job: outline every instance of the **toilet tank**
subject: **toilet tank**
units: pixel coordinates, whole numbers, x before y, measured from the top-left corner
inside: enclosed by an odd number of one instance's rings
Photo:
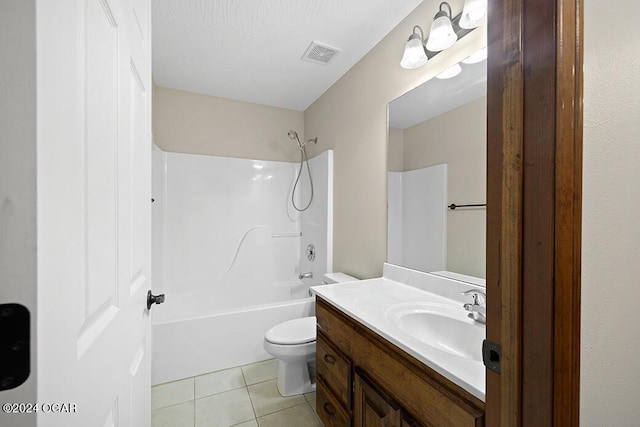
[[[348,282],[359,281],[359,279],[344,273],[338,272],[334,273],[327,273],[322,276],[324,276],[322,284],[331,284]]]

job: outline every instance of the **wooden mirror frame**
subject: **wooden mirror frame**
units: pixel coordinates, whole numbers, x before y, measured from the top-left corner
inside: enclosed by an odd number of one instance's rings
[[[486,425],[510,427],[533,425],[579,425],[581,219],[582,177],[582,120],[583,6],[580,0],[491,0],[489,4],[488,40],[489,44],[487,114],[488,185],[487,214],[487,284],[488,304],[487,339],[502,347],[501,375],[487,370]]]

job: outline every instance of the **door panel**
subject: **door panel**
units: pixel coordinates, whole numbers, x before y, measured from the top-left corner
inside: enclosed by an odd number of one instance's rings
[[[150,323],[145,294],[150,287],[150,154],[151,147],[150,112],[150,6],[148,0],[61,0],[54,2],[38,2],[38,226],[39,365],[39,401],[74,403],[78,412],[69,414],[39,413],[38,424],[44,426],[148,426],[150,422]]]
[[[372,427],[376,426],[383,427],[397,427],[401,425],[400,408],[394,401],[389,398],[376,386],[368,380],[360,372],[355,374],[354,393],[354,427]]]

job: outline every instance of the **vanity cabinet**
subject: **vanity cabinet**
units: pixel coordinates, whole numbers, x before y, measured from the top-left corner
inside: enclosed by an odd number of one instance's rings
[[[316,345],[317,370],[316,403],[316,409],[325,427],[346,427],[351,426],[351,411],[352,383],[351,379],[352,367],[351,361],[326,338],[319,330]]]
[[[365,373],[356,371],[354,386],[354,427],[400,427],[402,422],[400,406],[375,384],[366,378]]]
[[[342,426],[365,427],[428,427],[432,426],[479,427],[484,426],[484,402],[440,375],[424,364],[363,325],[335,308],[321,297],[317,295],[316,312],[318,326],[317,345],[317,413],[326,427]]]

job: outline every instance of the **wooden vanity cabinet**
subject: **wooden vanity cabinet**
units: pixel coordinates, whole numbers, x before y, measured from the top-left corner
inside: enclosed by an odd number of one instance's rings
[[[400,427],[401,423],[401,407],[383,391],[371,381],[367,379],[365,374],[356,367],[356,372],[354,384],[354,427]]]
[[[325,427],[351,426],[352,368],[352,362],[326,338],[322,332],[318,330],[316,346],[316,355],[317,389],[316,406],[317,412]]]
[[[337,400],[329,389],[325,381],[318,375],[316,386],[316,412],[323,423],[324,427],[351,427],[351,412],[345,408],[343,404]]]
[[[336,309],[320,297],[316,298],[316,313],[318,325],[317,348],[317,412],[325,427],[345,426],[364,427],[467,427],[484,427],[484,402],[440,375],[424,364],[363,325]]]

